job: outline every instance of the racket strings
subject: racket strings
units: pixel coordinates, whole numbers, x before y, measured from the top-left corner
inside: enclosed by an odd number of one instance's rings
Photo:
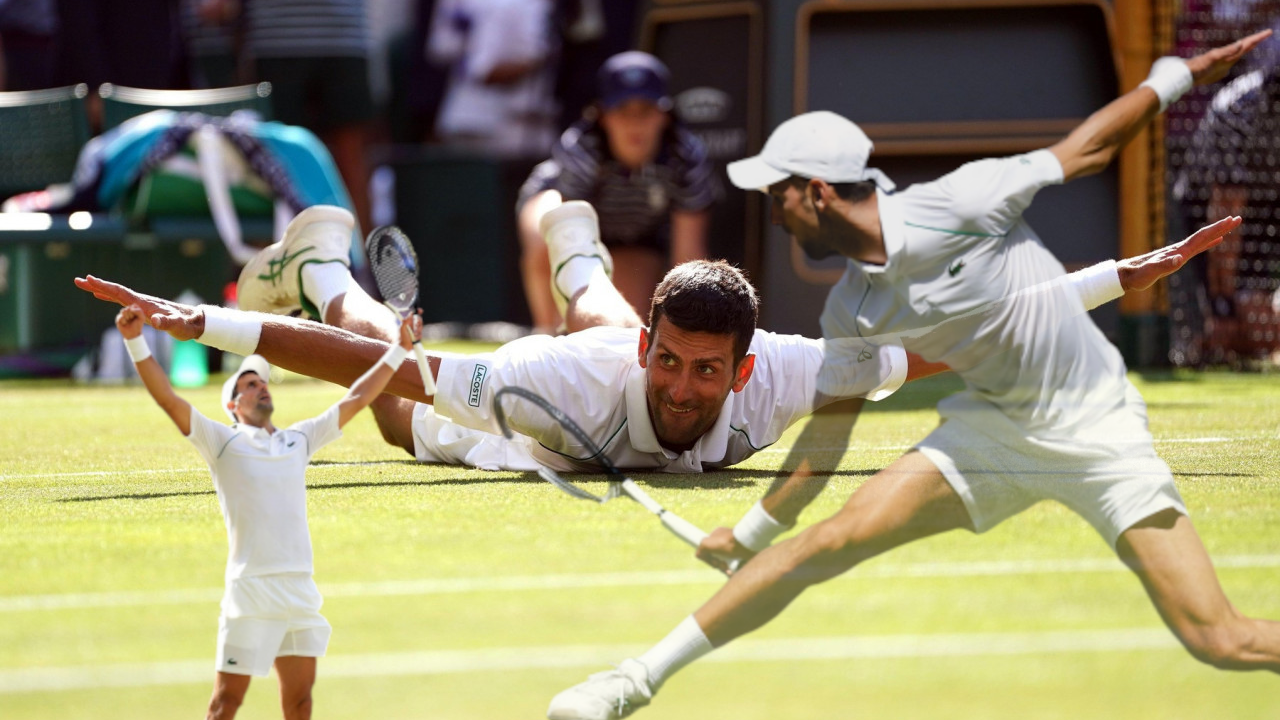
[[[369,259],[369,266],[376,286],[384,301],[396,308],[403,314],[412,309],[416,302],[418,293],[418,266],[415,252],[407,236],[397,228],[389,225],[373,230],[366,243],[366,253]]]

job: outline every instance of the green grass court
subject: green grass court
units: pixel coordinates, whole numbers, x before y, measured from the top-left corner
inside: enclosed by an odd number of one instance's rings
[[[713,591],[720,579],[638,506],[621,500],[600,508],[570,499],[534,476],[419,465],[384,445],[367,412],[317,456],[309,473],[309,509],[317,578],[334,633],[315,692],[316,718],[516,719],[542,717],[551,695],[659,639]],[[683,671],[640,718],[771,720],[830,718],[1280,718],[1280,678],[1266,673],[1230,674],[1198,664],[1166,632],[1142,590],[1090,527],[1060,506],[1042,504],[982,537],[955,532],[894,552],[805,595],[775,623]],[[200,717],[209,695],[227,541],[206,466],[140,386],[85,388],[62,382],[5,382],[0,391],[0,719]],[[1133,376],[1147,399],[1158,450],[1171,465],[1231,600],[1247,614],[1280,620],[1280,376],[1182,373]],[[829,489],[802,518],[802,525],[831,513],[867,475],[891,461],[937,422],[932,404],[959,383],[943,376],[922,382],[864,413],[842,458],[833,437],[822,453],[837,470]],[[781,468],[799,429],[736,471],[692,476],[639,475],[654,497],[704,528],[734,524]],[[336,386],[292,377],[274,390],[279,426],[316,414],[342,394]],[[255,681],[240,718],[279,718],[274,677]],[[219,417],[216,384],[183,394],[210,417]]]

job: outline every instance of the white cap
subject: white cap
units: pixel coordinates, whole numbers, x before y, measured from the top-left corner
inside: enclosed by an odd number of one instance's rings
[[[269,381],[270,366],[263,356],[254,354],[245,358],[238,369],[225,381],[222,387],[221,397],[224,410],[233,422],[238,420],[228,406],[232,399],[239,377],[248,372],[254,372],[265,382]]]
[[[730,163],[726,168],[731,182],[741,189],[764,189],[791,176],[823,180],[829,183],[845,183],[873,180],[881,190],[891,191],[897,186],[880,171],[866,166],[874,145],[858,126],[840,115],[827,111],[816,111],[796,116],[780,124],[769,137],[759,155]]]

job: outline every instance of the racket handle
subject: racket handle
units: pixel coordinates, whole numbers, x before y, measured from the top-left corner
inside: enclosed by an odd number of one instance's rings
[[[413,349],[422,380],[424,392],[427,396],[433,396],[437,393],[437,388],[428,362],[421,341],[414,343]]]
[[[691,546],[697,548],[707,536],[707,534],[689,522],[669,511],[664,511],[659,514],[659,518],[664,526]]]

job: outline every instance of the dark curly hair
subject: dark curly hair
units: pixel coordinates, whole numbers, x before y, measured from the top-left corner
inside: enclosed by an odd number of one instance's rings
[[[755,330],[758,317],[759,300],[754,288],[741,270],[722,260],[696,260],[683,263],[669,271],[654,292],[649,319],[650,329],[654,328],[664,316],[675,326],[684,331],[734,335],[734,358],[736,363],[746,356]]]

